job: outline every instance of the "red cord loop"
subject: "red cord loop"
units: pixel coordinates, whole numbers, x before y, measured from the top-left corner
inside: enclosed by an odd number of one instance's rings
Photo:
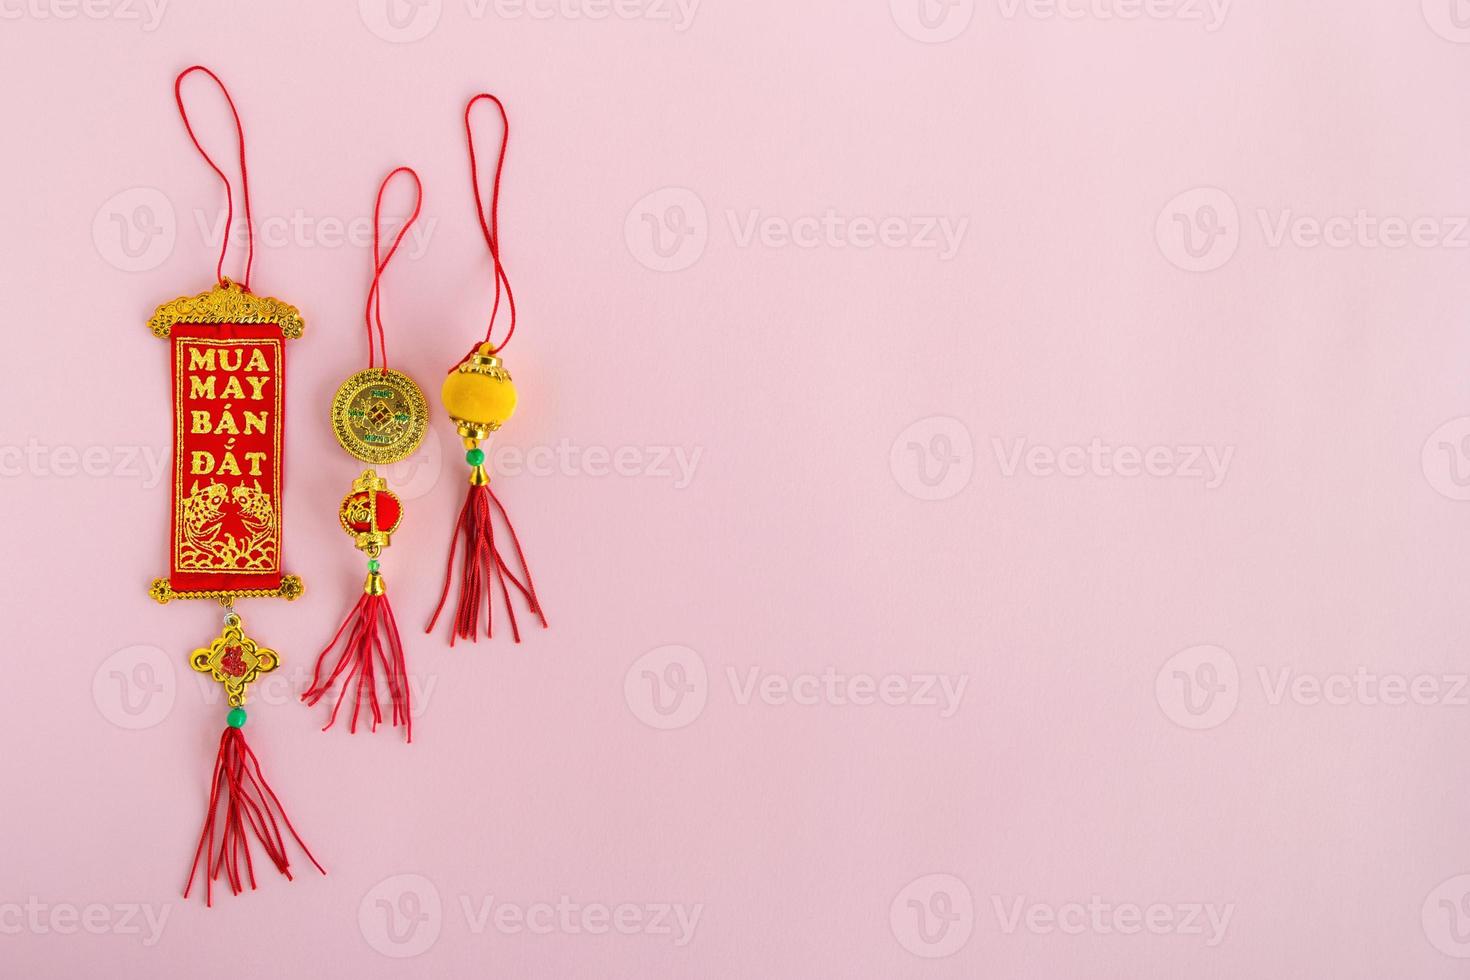
[[[510,283],[501,260],[498,224],[498,205],[501,179],[508,145],[509,131],[508,116],[500,99],[490,93],[481,93],[470,99],[466,106],[464,116],[466,137],[468,146],[472,183],[478,219],[492,260],[495,279],[495,298],[488,324],[484,342],[490,343],[501,300],[502,283],[509,311],[510,323],[505,338],[497,345],[492,345],[492,352],[498,352],[508,345],[516,327],[516,307]],[[470,113],[480,100],[488,100],[494,104],[500,115],[502,126],[502,137],[494,173],[490,203],[488,214],[481,194],[479,172]]]
[[[225,85],[213,71],[201,65],[193,65],[176,76],[174,91],[178,111],[189,136],[199,153],[224,183],[227,197],[227,217],[216,274],[218,283],[224,284],[223,267],[228,250],[233,223],[233,194],[230,180],[202,146],[190,123],[182,95],[182,86],[186,77],[197,71],[205,73],[219,88],[228,104],[235,123],[242,189],[242,196],[247,235],[247,256],[244,275],[240,282],[241,287],[248,292],[253,259],[253,224],[249,192],[243,129],[237,109]]]
[[[389,173],[380,184],[375,202],[373,220],[373,278],[369,289],[365,311],[365,321],[369,346],[369,370],[375,366],[374,335],[375,323],[377,332],[377,351],[381,356],[383,373],[388,371],[385,337],[381,311],[382,278],[384,271],[409,230],[420,215],[423,199],[423,189],[419,176],[411,167],[400,166]],[[386,191],[394,177],[406,173],[413,181],[416,195],[413,210],[396,234],[386,254],[381,254],[380,234],[382,201]]]

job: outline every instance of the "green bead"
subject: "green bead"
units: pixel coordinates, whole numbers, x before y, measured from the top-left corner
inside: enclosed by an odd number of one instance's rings
[[[368,563],[368,570],[371,572],[378,572],[380,568],[380,562],[376,559],[370,559]]]
[[[483,450],[477,447],[467,451],[466,456],[467,463],[472,466],[479,466],[483,464],[485,459],[485,455]]]
[[[227,724],[233,728],[242,728],[245,724],[247,715],[245,709],[241,707],[234,707],[228,712],[227,719]]]

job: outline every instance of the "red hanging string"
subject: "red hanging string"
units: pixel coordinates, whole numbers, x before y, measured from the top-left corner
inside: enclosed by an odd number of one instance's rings
[[[502,282],[510,317],[510,323],[505,338],[497,345],[492,345],[492,353],[498,353],[510,342],[516,327],[516,309],[512,289],[501,259],[498,225],[498,206],[500,186],[508,146],[509,130],[508,116],[500,99],[492,94],[482,93],[470,99],[465,108],[464,118],[474,196],[478,219],[492,260],[495,282],[495,297],[483,343],[490,343],[501,300]],[[490,203],[488,213],[483,200],[471,116],[474,106],[483,99],[493,103],[500,115],[502,126],[502,137],[494,173]]]
[[[228,250],[233,223],[233,194],[230,180],[205,150],[191,125],[182,95],[182,86],[185,78],[195,71],[202,72],[215,82],[226,99],[235,123],[242,189],[242,198],[247,234],[247,257],[244,276],[240,281],[241,288],[248,292],[253,259],[253,224],[248,183],[243,129],[237,109],[225,85],[213,71],[201,65],[193,65],[176,76],[174,91],[178,111],[189,136],[199,153],[224,183],[227,197],[227,217],[216,274],[217,282],[224,283],[223,267]]]
[[[275,793],[265,781],[258,759],[249,747],[240,728],[230,726],[222,734],[212,778],[206,816],[184,895],[187,900],[202,862],[207,906],[212,905],[212,884],[223,875],[233,894],[240,894],[246,881],[253,890],[256,885],[249,838],[252,834],[261,843],[272,864],[288,880],[292,878],[285,834],[289,833],[316,868],[326,873],[296,832]]]
[[[386,595],[365,593],[318,658],[311,685],[300,697],[309,706],[314,706],[331,692],[340,678],[343,692],[333,705],[323,732],[331,728],[350,687],[354,704],[348,731],[355,734],[360,710],[366,705],[372,732],[384,720],[377,692],[377,673],[380,668],[384,676],[391,708],[391,725],[405,727],[406,740],[411,743],[412,729],[410,686],[398,627]],[[347,639],[330,674],[323,676],[328,656],[345,635]]]
[[[505,509],[487,483],[471,487],[456,524],[440,600],[424,632],[431,632],[447,601],[460,539],[464,538],[465,550],[461,563],[461,589],[455,609],[450,647],[458,637],[478,641],[478,614],[482,600],[485,604],[487,637],[493,637],[494,613],[494,593],[497,587],[508,617],[514,641],[520,643],[521,636],[511,597],[511,587],[521,594],[531,612],[538,617],[544,629],[549,624],[535,589],[521,544]],[[525,580],[516,575],[496,544],[494,518],[496,512],[505,525]]]
[[[388,369],[384,331],[381,309],[381,285],[384,271],[401,244],[405,236],[420,215],[423,199],[423,189],[419,176],[411,167],[400,166],[389,173],[380,184],[375,202],[373,220],[373,277],[368,294],[365,312],[365,320],[369,345],[369,370],[375,366],[373,333],[375,322],[378,337],[377,349],[382,359],[382,368],[385,374]],[[385,193],[393,178],[401,173],[406,174],[413,180],[416,196],[412,212],[398,231],[385,255],[380,254],[381,209]]]

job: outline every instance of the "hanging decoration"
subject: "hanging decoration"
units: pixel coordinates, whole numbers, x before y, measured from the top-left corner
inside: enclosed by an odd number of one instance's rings
[[[522,639],[511,592],[516,593],[545,628],[547,621],[520,542],[505,509],[492,488],[483,443],[511,417],[517,406],[516,390],[500,356],[516,332],[516,303],[502,261],[498,222],[499,193],[509,136],[508,116],[500,99],[486,92],[471,98],[464,109],[464,122],[477,215],[489,255],[494,283],[494,300],[484,337],[451,369],[441,388],[441,398],[466,451],[470,487],[454,531],[440,601],[425,631],[432,630],[447,601],[461,544],[459,595],[454,610],[450,645],[457,638],[477,640],[482,605],[487,636],[493,636],[495,593],[499,593],[515,642]],[[483,200],[472,123],[473,110],[482,100],[493,104],[501,118],[502,138],[494,172],[488,212]],[[505,336],[498,344],[492,341],[503,293],[509,321]]]
[[[212,904],[212,884],[223,876],[234,894],[256,883],[249,839],[254,836],[280,874],[292,878],[285,835],[293,839],[317,869],[323,871],[292,826],[245,738],[247,685],[280,666],[280,656],[247,633],[234,601],[243,598],[299,598],[304,584],[283,565],[283,519],[286,341],[302,337],[304,323],[295,306],[252,293],[253,231],[243,132],[236,106],[218,76],[197,64],[177,75],[173,92],[185,128],[196,149],[225,185],[227,210],[225,232],[213,289],[159,305],[148,324],[154,335],[169,342],[173,434],[169,574],[153,581],[149,595],[162,605],[176,599],[213,599],[225,608],[220,635],[190,655],[189,666],[221,683],[228,710],[211,780],[205,819],[184,893],[186,899],[202,869],[207,904]],[[189,120],[183,97],[184,81],[196,71],[205,75],[224,93],[236,130],[247,251],[243,277],[236,283],[223,275],[234,216],[234,193],[229,178],[203,148]]]
[[[368,560],[363,593],[333,638],[319,655],[310,687],[301,697],[309,705],[315,705],[342,684],[324,729],[331,727],[351,686],[353,706],[348,730],[356,732],[359,713],[365,704],[372,731],[384,720],[378,696],[378,674],[382,675],[391,711],[390,724],[404,727],[406,740],[412,742],[410,690],[403,647],[380,568],[380,558],[403,518],[403,504],[373,467],[405,460],[417,450],[427,429],[428,404],[418,385],[408,375],[388,367],[381,298],[383,272],[422,210],[422,183],[412,168],[400,167],[390,172],[380,184],[374,208],[373,272],[364,315],[368,342],[368,366],[341,383],[331,405],[331,421],[337,441],[350,455],[370,465],[352,484],[337,513],[340,525]],[[414,208],[383,255],[380,236],[382,202],[390,183],[400,174],[412,178],[416,194]],[[329,666],[329,656],[338,650],[336,661]]]

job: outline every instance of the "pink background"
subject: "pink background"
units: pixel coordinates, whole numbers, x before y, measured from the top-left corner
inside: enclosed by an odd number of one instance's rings
[[[1463,122],[1470,53],[1451,2],[1231,3],[1220,23],[1202,2],[1098,0],[1051,6],[960,0],[917,19],[915,0],[704,1],[686,24],[672,4],[622,0],[606,20],[452,0],[168,4],[160,21],[123,0],[8,0],[0,8],[5,166],[3,493],[5,672],[0,688],[0,976],[450,976],[1461,977],[1470,948],[1470,712],[1465,695],[1470,309],[1470,135]],[[169,91],[174,72],[200,60],[222,73],[245,115],[257,220],[278,219],[274,241],[259,245],[254,286],[302,307],[309,333],[291,349],[286,562],[308,582],[303,601],[242,603],[248,626],[287,660],[253,702],[248,732],[288,810],[328,869],[205,908],[180,899],[223,709],[184,661],[219,622],[206,604],[153,605],[144,590],[165,569],[167,490],[148,475],[168,446],[166,350],[143,326],[156,303],[210,286],[220,188],[184,138]],[[483,326],[488,288],[457,115],[480,88],[505,98],[514,126],[501,223],[523,322],[508,355],[523,405],[497,446],[628,449],[622,476],[570,461],[497,481],[524,538],[553,628],[456,649],[417,631],[434,599],[465,472],[442,417],[421,459],[394,472],[409,514],[384,563],[422,703],[412,747],[391,731],[351,737],[291,697],[360,586],[361,564],[333,515],[358,466],[332,442],[325,411],[337,382],[361,365],[367,251],[332,229],[367,216],[378,179],[399,162],[423,173],[428,248],[392,268],[386,299],[393,361],[430,387]],[[677,905],[700,916],[689,934],[626,911],[629,934],[589,934],[580,918],[515,932],[481,916],[486,902],[532,915],[562,899],[580,909]],[[886,245],[850,228],[791,245],[781,228],[829,209],[840,222],[890,220]],[[1085,454],[1093,439],[1111,451],[1153,455],[1153,475],[1125,475]],[[782,703],[778,687],[831,669],[813,704]],[[212,147],[229,139],[202,84],[192,100]],[[958,706],[923,704],[924,676],[965,684]],[[923,246],[931,217],[965,229],[952,253]],[[1187,461],[1208,449],[1229,463],[1214,481]],[[1223,931],[1187,920],[1194,905],[1230,914]],[[1337,217],[1346,237],[1315,242],[1309,224]],[[687,481],[660,458],[675,448],[698,463]],[[885,683],[898,703],[851,704]]]

